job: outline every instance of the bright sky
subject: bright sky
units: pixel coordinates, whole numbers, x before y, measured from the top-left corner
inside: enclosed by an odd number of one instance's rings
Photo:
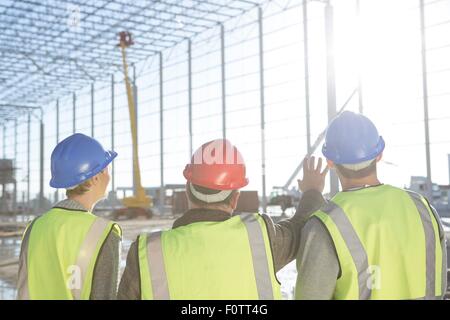
[[[379,168],[382,181],[401,187],[409,185],[410,175],[426,175],[422,92],[419,0],[360,0],[361,18],[356,19],[356,0],[335,0],[335,47],[337,103],[338,110],[357,86],[359,73],[362,81],[364,113],[374,121],[386,141],[385,160]],[[279,0],[264,7],[264,45],[266,124],[267,190],[285,183],[306,152],[302,11],[301,0],[287,1]],[[248,166],[248,174],[251,182],[247,189],[261,191],[261,150],[258,39],[257,13],[253,11],[243,17],[226,23],[226,49],[227,137],[241,149]],[[450,87],[450,0],[428,0],[426,10],[429,100],[432,178],[435,183],[449,184],[448,155],[450,151]],[[187,47],[184,43],[164,53],[164,117],[165,183],[183,183],[182,170],[189,159],[187,73]],[[220,137],[222,131],[221,104],[220,41],[218,28],[193,40],[193,113],[194,149],[209,140]],[[160,182],[160,134],[158,58],[152,58],[136,67],[138,76],[139,134],[143,186],[158,186]],[[324,4],[313,0],[309,5],[310,89],[312,140],[325,128],[327,121],[325,37],[323,16]],[[132,186],[131,149],[128,114],[123,81],[115,84],[116,96],[115,148],[119,155],[116,161],[116,186]],[[95,106],[95,135],[107,148],[111,145],[110,82],[96,83]],[[90,134],[90,86],[77,94],[77,112],[76,131]],[[56,142],[55,112],[53,104],[46,109],[46,197],[52,191],[48,186],[50,153]],[[72,133],[72,97],[61,98],[61,139]],[[38,192],[38,127],[32,127],[32,192]],[[26,168],[26,125],[19,126],[19,167]],[[358,110],[358,96],[349,103],[349,110]],[[8,139],[7,156],[12,154],[11,143]],[[26,173],[23,168],[18,174],[22,180]],[[116,81],[122,80],[120,74],[116,74]],[[18,189],[26,189],[23,182]],[[288,4],[287,10],[281,11]]]

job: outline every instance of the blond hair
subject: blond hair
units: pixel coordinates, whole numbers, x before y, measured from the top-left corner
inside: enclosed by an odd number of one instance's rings
[[[85,181],[82,183],[73,188],[67,189],[66,190],[66,195],[67,197],[74,196],[82,195],[89,191],[90,187],[92,186],[91,181],[91,179],[87,179],[89,180]]]

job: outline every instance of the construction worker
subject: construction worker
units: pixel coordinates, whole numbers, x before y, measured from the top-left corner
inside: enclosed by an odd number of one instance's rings
[[[56,146],[51,155],[51,176],[50,186],[54,188],[66,188],[67,199],[58,203],[49,211],[33,220],[24,233],[20,255],[18,285],[18,299],[56,299],[60,300],[99,299],[114,299],[117,293],[117,289],[121,235],[120,227],[112,222],[95,216],[92,211],[96,203],[105,197],[106,190],[110,180],[109,165],[118,154],[113,151],[105,151],[99,142],[85,135],[76,133],[62,141]]]
[[[292,218],[275,224],[269,216],[252,213],[233,214],[239,199],[239,190],[247,185],[246,168],[241,153],[227,140],[218,139],[208,142],[197,150],[184,171],[189,209],[184,215],[175,221],[171,230],[140,235],[130,248],[124,273],[119,286],[118,299],[281,299],[280,284],[274,274],[295,258],[298,247],[300,230],[307,217],[323,203],[322,193],[326,171],[322,172],[319,164],[317,170],[306,170],[304,179],[300,183],[303,193],[297,212]]]
[[[334,119],[329,125],[322,151],[330,167],[335,169],[341,183],[343,191],[338,193],[323,207],[312,215],[302,231],[297,263],[298,275],[296,287],[296,299],[440,299],[445,293],[447,276],[446,241],[439,217],[434,209],[422,195],[381,183],[377,175],[377,163],[381,160],[385,143],[372,122],[365,116],[346,111]]]

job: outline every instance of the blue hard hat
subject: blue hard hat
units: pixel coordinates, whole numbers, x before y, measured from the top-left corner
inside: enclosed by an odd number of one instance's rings
[[[365,116],[348,111],[344,111],[342,114],[333,119],[328,128],[326,134],[325,142],[321,151],[325,157],[337,164],[355,164],[374,159],[383,152],[385,145],[383,138],[381,137],[372,121]]]
[[[96,140],[83,134],[75,133],[62,141],[56,146],[51,155],[51,173],[52,177],[50,181],[50,186],[56,188],[68,188],[79,184],[85,181],[99,173],[110,164],[117,155],[115,151],[105,151],[101,144]]]

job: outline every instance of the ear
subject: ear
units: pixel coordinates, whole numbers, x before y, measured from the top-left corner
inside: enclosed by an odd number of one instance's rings
[[[96,175],[95,176],[91,178],[91,184],[93,185],[97,185],[99,182],[99,175],[104,173],[103,172],[102,170],[101,172]]]
[[[230,205],[234,211],[237,207],[238,201],[240,197],[240,192],[238,191],[234,193],[231,199]]]
[[[383,158],[383,153],[382,153],[378,155],[376,159],[377,164],[380,160],[381,162],[382,156]]]
[[[327,158],[327,163],[329,168],[334,168],[335,166],[334,162],[328,159]]]

